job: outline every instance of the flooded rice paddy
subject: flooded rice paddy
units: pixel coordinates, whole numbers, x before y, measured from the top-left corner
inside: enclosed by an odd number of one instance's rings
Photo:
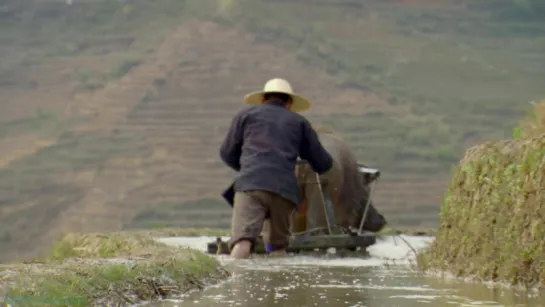
[[[503,288],[495,288],[482,284],[474,284],[452,279],[448,280],[430,276],[422,276],[410,268],[415,255],[409,245],[399,238],[387,237],[368,249],[370,255],[367,259],[357,258],[340,258],[331,249],[329,254],[319,257],[295,256],[284,258],[259,258],[235,261],[226,256],[218,256],[221,262],[228,267],[233,274],[231,279],[219,285],[208,288],[201,292],[192,293],[177,301],[164,301],[160,306],[174,307],[197,306],[209,307],[222,306],[266,307],[271,306],[299,307],[308,306],[320,306],[385,307],[402,306],[406,307],[427,306],[439,307],[446,306],[520,306],[528,307],[545,306],[545,294],[534,293],[530,295]],[[196,238],[164,238],[159,240],[168,244],[187,246],[205,251],[206,243],[216,239],[208,237]],[[404,236],[405,240],[416,250],[426,247],[433,238]]]

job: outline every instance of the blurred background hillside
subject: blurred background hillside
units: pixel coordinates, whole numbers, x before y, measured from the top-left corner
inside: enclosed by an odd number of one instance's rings
[[[439,209],[453,163],[457,163],[466,147],[485,140],[510,137],[521,113],[545,95],[545,1],[513,0],[118,0],[0,0],[0,260],[33,256],[61,234],[72,231],[103,231],[170,226],[193,227],[229,227],[230,209],[219,197],[233,175],[218,159],[218,147],[232,116],[243,107],[242,95],[260,88],[269,78],[282,77],[291,81],[296,90],[312,99],[314,106],[306,115],[312,122],[329,125],[347,137],[363,163],[382,170],[383,176],[376,189],[375,203],[392,225],[432,227],[437,224]]]

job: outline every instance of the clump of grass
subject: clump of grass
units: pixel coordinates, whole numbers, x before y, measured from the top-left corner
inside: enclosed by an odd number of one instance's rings
[[[53,130],[58,127],[62,120],[56,113],[40,108],[35,109],[35,115],[23,118],[20,118],[0,123],[0,138],[6,137],[12,135],[18,135],[30,132],[35,133],[41,133]]]
[[[216,259],[195,250],[174,247],[155,241],[150,235],[134,233],[115,233],[113,234],[72,234],[65,236],[53,249],[46,262],[41,264],[14,265],[4,268],[15,272],[4,285],[5,301],[14,305],[35,306],[93,306],[99,305],[118,306],[126,306],[148,301],[153,301],[161,298],[176,297],[192,290],[202,289],[207,285],[229,277],[230,273],[223,269]],[[124,257],[121,259],[111,259],[114,257]]]
[[[161,236],[173,237],[180,236],[192,237],[199,236],[230,236],[230,230],[225,229],[203,228],[158,228],[156,229],[151,229],[143,232],[156,237]]]
[[[520,136],[524,138],[536,136],[545,134],[545,100],[543,100],[536,104],[534,109],[530,113],[521,123],[519,128]]]
[[[74,233],[67,235],[54,245],[51,252],[47,257],[48,260],[60,260],[77,257],[92,258],[105,258],[112,257],[131,256],[148,253],[152,250],[164,246],[155,240],[150,236],[144,234],[132,233],[93,234],[80,234]]]
[[[114,79],[118,79],[121,78],[134,68],[141,64],[141,61],[137,59],[124,59],[117,64],[112,71],[111,74]]]
[[[69,262],[53,267],[44,267],[23,271],[12,280],[6,294],[6,301],[10,300],[25,306],[42,304],[47,303],[48,306],[95,306],[99,305],[120,306],[126,306],[145,301],[153,301],[161,298],[176,297],[193,290],[203,289],[206,285],[228,277],[229,273],[221,268],[217,260],[195,250],[170,248],[171,249],[161,249],[159,253],[139,261],[112,262],[104,261],[99,263],[82,261]]]
[[[129,231],[105,234],[95,233],[88,234],[72,233],[65,236],[58,242],[53,247],[50,252],[46,257],[46,261],[55,261],[78,257],[83,258],[99,258],[122,257],[138,256],[156,253],[157,250],[166,248],[166,246],[153,238],[158,237],[189,236],[228,236],[230,231],[222,229],[199,228],[158,228],[158,229],[135,231]]]
[[[535,137],[496,142],[489,142],[469,149],[456,170],[442,207],[440,223],[436,238],[428,250],[418,256],[418,264],[421,269],[430,269],[448,271],[458,276],[469,276],[482,280],[501,281],[528,287],[545,286],[545,192],[545,133]]]
[[[91,90],[95,90],[104,87],[104,82],[98,77],[96,72],[92,70],[88,69],[77,70],[77,76],[78,86],[85,89]]]

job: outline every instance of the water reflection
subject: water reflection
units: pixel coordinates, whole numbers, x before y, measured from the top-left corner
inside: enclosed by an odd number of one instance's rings
[[[508,290],[492,289],[480,284],[470,284],[459,281],[450,281],[418,274],[405,265],[385,266],[386,261],[376,255],[368,259],[343,258],[333,259],[299,256],[281,259],[271,259],[265,258],[242,261],[229,261],[225,258],[220,258],[235,275],[231,280],[210,288],[201,293],[192,293],[179,302],[164,302],[161,306],[204,306],[208,307],[219,306],[263,307],[274,306],[299,307],[306,306],[343,306],[364,307],[403,306],[407,307],[426,306],[442,307],[447,306],[519,306],[530,307],[545,306],[545,297],[531,297]],[[391,241],[386,240],[377,244],[382,254],[395,255],[394,251],[400,249],[400,245],[390,245]],[[399,250],[397,254],[403,255],[403,251]],[[388,247],[392,252],[388,253]]]
[[[399,306],[414,307],[426,305],[437,307],[450,306],[542,306],[543,298],[531,298],[508,291],[489,289],[482,285],[475,285],[460,283],[445,283],[436,278],[422,277],[402,267],[378,268],[368,267],[351,269],[339,267],[332,268],[307,266],[305,267],[290,267],[283,270],[274,269],[266,270],[262,269],[252,270],[239,268],[233,280],[218,287],[209,289],[203,293],[195,293],[188,296],[180,306],[240,306],[244,307],[267,306],[287,306],[291,307],[312,306],[363,306],[370,307]]]
[[[368,289],[363,288],[347,289],[338,286],[348,285],[344,280],[353,279],[352,284],[356,283],[361,279],[356,277],[354,270],[346,269],[332,270],[322,267],[310,267],[291,268],[287,270],[255,270],[239,269],[232,281],[216,288],[210,289],[203,295],[196,293],[188,297],[181,306],[238,306],[245,307],[268,306],[319,306],[319,304],[325,304],[337,306],[368,306]]]

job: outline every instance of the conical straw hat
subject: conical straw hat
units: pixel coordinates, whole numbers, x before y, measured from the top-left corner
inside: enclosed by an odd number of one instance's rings
[[[265,85],[262,91],[253,92],[248,94],[244,97],[244,102],[247,104],[261,104],[263,101],[263,95],[267,93],[281,93],[291,95],[293,103],[290,110],[296,112],[302,112],[308,110],[312,104],[307,99],[293,92],[292,88],[289,82],[283,79],[276,78],[268,81]]]

